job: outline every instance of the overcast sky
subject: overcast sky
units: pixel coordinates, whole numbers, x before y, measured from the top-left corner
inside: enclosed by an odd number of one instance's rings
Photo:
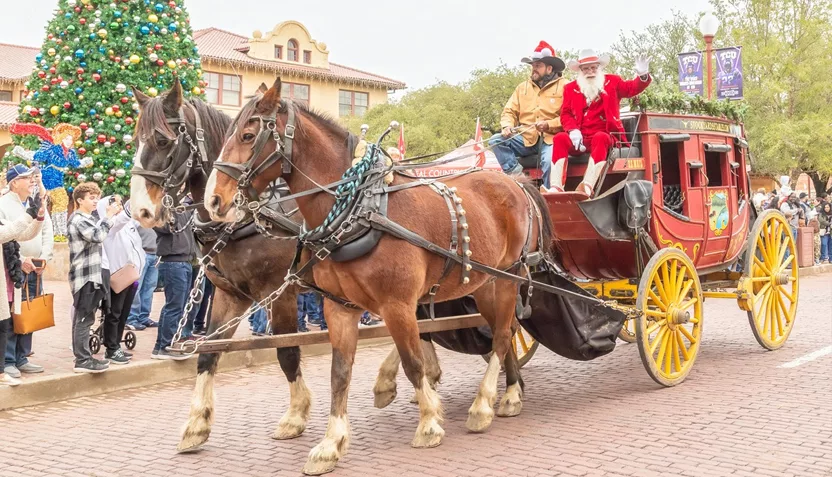
[[[404,81],[411,88],[418,88],[443,80],[453,83],[466,79],[473,68],[497,66],[501,63],[516,64],[543,39],[558,49],[594,48],[604,50],[618,38],[620,31],[640,30],[650,24],[670,17],[673,9],[689,15],[708,10],[708,0],[595,0],[590,3],[557,1],[521,2],[514,0],[421,0],[415,1],[343,0],[184,0],[194,28],[216,27],[249,36],[255,28],[266,32],[279,22],[290,19],[299,21],[307,26],[313,38],[328,44],[331,61]],[[0,42],[38,46],[44,37],[44,28],[57,4],[57,0],[2,0],[3,26],[0,30]]]

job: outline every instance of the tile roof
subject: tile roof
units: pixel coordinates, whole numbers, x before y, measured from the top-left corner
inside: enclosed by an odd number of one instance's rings
[[[18,115],[19,106],[17,103],[7,102],[0,102],[0,130],[5,130],[9,129],[11,125],[17,121]]]
[[[26,80],[32,72],[32,69],[35,64],[35,56],[40,52],[39,48],[0,43],[0,83],[5,82]]]
[[[211,61],[223,63],[229,63],[233,66],[271,71],[298,76],[305,76],[322,79],[394,89],[404,89],[406,85],[402,82],[349,67],[329,62],[329,69],[290,64],[284,62],[264,60],[250,57],[247,53],[248,49],[248,38],[240,35],[216,28],[208,28],[195,31],[194,38],[199,49],[199,53],[203,61]]]

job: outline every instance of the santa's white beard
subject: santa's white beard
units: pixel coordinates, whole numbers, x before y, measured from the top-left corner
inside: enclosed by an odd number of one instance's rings
[[[586,98],[588,103],[590,103],[596,100],[603,90],[605,81],[605,73],[599,70],[594,78],[590,79],[587,78],[584,73],[580,72],[578,73],[577,82],[580,89]]]

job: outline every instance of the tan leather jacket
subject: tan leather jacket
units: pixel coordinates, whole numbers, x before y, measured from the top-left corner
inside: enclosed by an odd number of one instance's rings
[[[549,125],[549,131],[544,134],[544,143],[552,144],[553,135],[563,130],[560,119],[564,87],[567,82],[562,76],[550,82],[541,89],[530,78],[518,86],[506,104],[501,117],[501,128],[531,125],[541,121],[547,121]],[[529,146],[536,144],[539,138],[540,134],[534,127],[523,133],[524,145]]]

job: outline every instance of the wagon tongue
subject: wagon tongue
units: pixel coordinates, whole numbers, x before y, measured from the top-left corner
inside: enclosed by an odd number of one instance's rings
[[[521,326],[535,339],[554,352],[569,359],[587,361],[610,353],[615,347],[617,337],[626,319],[626,315],[622,312],[605,306],[600,306],[591,302],[563,294],[543,293],[534,293],[531,298],[531,316],[520,321]],[[565,278],[553,272],[544,270],[533,273],[533,280],[541,282],[579,294],[592,297],[589,293]],[[520,294],[526,297],[526,288],[524,284],[521,288]]]

